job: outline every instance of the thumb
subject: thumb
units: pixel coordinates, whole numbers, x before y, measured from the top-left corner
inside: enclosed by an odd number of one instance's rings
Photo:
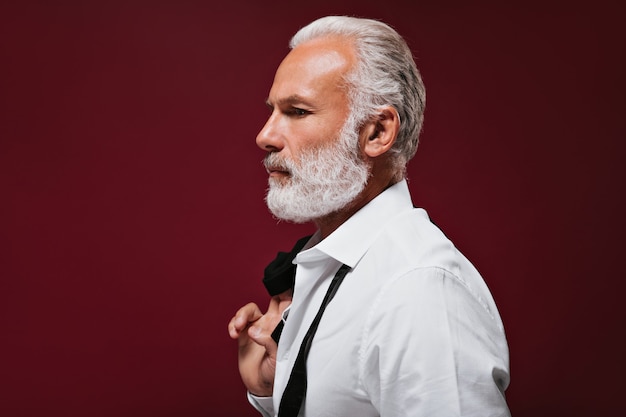
[[[248,330],[248,335],[256,344],[263,346],[270,357],[276,358],[277,344],[271,336],[272,333],[276,325],[273,321],[268,320],[267,317],[263,317],[256,321]]]

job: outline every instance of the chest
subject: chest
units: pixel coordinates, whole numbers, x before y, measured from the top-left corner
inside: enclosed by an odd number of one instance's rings
[[[364,285],[361,281],[367,278],[355,274],[347,277],[324,312],[313,340],[307,361],[307,396],[305,407],[307,416],[336,416],[357,415],[366,417],[378,415],[362,385],[363,364],[361,358],[362,343],[367,328],[367,320],[372,307],[375,303],[378,292],[375,287]],[[325,293],[327,286],[322,286],[309,294],[309,303],[291,311],[280,339],[275,385],[275,398],[280,398],[289,378],[293,364],[303,338],[313,317],[318,311],[322,296],[317,293]]]

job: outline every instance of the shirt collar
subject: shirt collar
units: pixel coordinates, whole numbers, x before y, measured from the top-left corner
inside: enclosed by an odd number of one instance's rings
[[[413,208],[411,198],[406,180],[402,180],[388,188],[372,200],[341,225],[327,237],[320,241],[320,231],[316,232],[303,250],[295,257],[295,264],[315,262],[331,257],[353,269],[374,240],[384,228],[386,223],[401,213]]]

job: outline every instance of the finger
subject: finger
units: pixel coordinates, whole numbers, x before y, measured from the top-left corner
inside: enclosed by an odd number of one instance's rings
[[[265,332],[258,329],[260,328],[253,326],[248,329],[248,335],[251,340],[258,346],[262,347],[264,351],[264,355],[268,356],[275,359],[277,350],[277,343]]]
[[[243,307],[238,310],[235,315],[230,321],[228,325],[228,329],[229,333],[232,338],[237,338],[245,328],[263,316],[260,310],[257,305],[253,303],[249,303]]]
[[[269,304],[268,308],[267,313],[281,315],[286,308],[286,307],[290,305],[292,301],[292,290],[290,289],[273,297],[272,297]]]
[[[249,338],[259,345],[264,347],[268,355],[274,358],[277,350],[277,345],[271,335],[281,318],[277,319],[266,314],[250,326],[247,332]]]

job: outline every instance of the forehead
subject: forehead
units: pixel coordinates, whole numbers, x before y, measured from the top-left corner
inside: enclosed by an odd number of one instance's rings
[[[303,43],[292,50],[285,58],[277,70],[269,99],[271,103],[295,96],[312,99],[330,98],[329,96],[337,95],[346,96],[344,77],[353,67],[355,62],[355,56],[351,44],[342,38],[323,38]]]

